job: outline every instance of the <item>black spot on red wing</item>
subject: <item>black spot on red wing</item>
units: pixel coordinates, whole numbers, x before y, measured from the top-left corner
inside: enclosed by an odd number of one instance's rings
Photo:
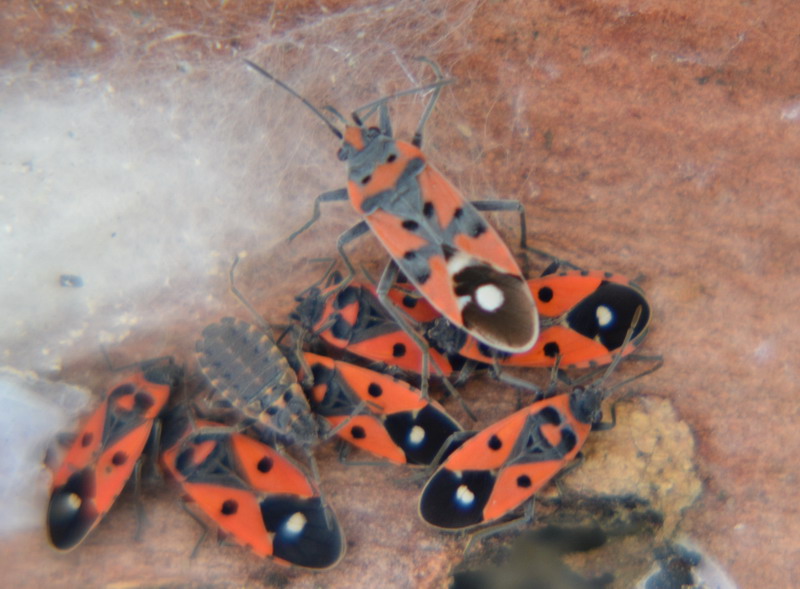
[[[416,221],[412,220],[404,220],[402,223],[402,227],[407,230],[410,231],[416,231],[419,227],[419,225]]]
[[[405,356],[407,351],[405,344],[401,343],[397,343],[393,345],[392,352],[393,357],[398,358]]]
[[[560,352],[560,348],[557,342],[547,342],[543,347],[544,356],[552,358],[556,358]]]
[[[337,315],[336,319],[330,329],[331,334],[338,339],[345,340],[349,340],[352,334],[353,326],[340,316]]]
[[[80,442],[82,447],[88,447],[92,443],[94,438],[94,434],[91,432],[86,432],[81,438],[81,442]]]
[[[456,219],[461,219],[463,216],[464,212],[463,208],[460,207],[456,208],[452,216]]]
[[[151,394],[143,391],[136,392],[134,399],[134,406],[137,411],[141,413],[147,412],[155,403],[155,401]]]
[[[537,415],[539,419],[543,422],[547,424],[559,426],[562,422],[562,417],[560,413],[557,409],[548,406],[540,410]]]
[[[402,300],[402,304],[407,308],[411,309],[415,308],[418,303],[419,298],[409,295],[405,295]]]
[[[544,286],[540,288],[537,294],[538,299],[542,302],[546,303],[552,300],[554,294],[552,288]]]
[[[226,516],[235,515],[238,511],[238,502],[233,499],[229,499],[224,501],[221,507],[220,512],[221,514]]]
[[[265,456],[260,459],[257,465],[257,470],[262,473],[266,473],[270,471],[273,467],[273,461],[271,457]]]
[[[128,461],[128,457],[127,453],[121,451],[117,451],[112,457],[111,462],[114,466],[120,466],[124,464]]]
[[[577,436],[574,431],[570,428],[563,428],[561,433],[562,437],[560,445],[564,448],[566,453],[571,452],[576,446],[578,442]]]
[[[417,255],[416,251],[411,250],[403,254],[403,258],[408,261],[412,261],[416,259]]]
[[[53,490],[49,502],[47,516],[47,524],[48,534],[54,547],[61,550],[68,550],[74,547],[83,540],[101,516],[95,509],[93,500],[96,494],[95,479],[94,473],[88,468],[77,472],[70,476],[65,484]]]
[[[368,394],[372,397],[376,398],[381,396],[383,392],[381,386],[376,383],[370,383],[368,387]]]
[[[113,399],[114,398],[130,395],[135,392],[136,388],[133,384],[129,383],[125,383],[117,387],[110,392],[108,396]]]
[[[524,474],[517,477],[516,483],[518,487],[523,488],[528,488],[533,484],[529,476]]]
[[[395,154],[389,154],[386,159],[386,162],[389,163],[396,161],[397,157]]]
[[[293,397],[293,393],[290,391],[288,391],[284,393],[283,398],[285,402],[287,402],[291,401]]]
[[[471,238],[475,239],[479,237],[486,232],[488,228],[486,224],[480,221],[478,221],[472,225],[469,229],[467,233]]]
[[[328,385],[334,376],[334,371],[330,369],[322,363],[315,363],[310,366],[314,385]]]
[[[490,438],[487,443],[489,449],[496,451],[502,448],[503,444],[499,437],[493,434]]]
[[[274,406],[271,406],[266,409],[266,413],[271,416],[272,416],[276,415],[279,411],[280,409],[279,408]]]
[[[361,179],[361,184],[364,185],[368,184],[369,183],[371,179],[371,175],[367,175]]]
[[[434,206],[432,202],[425,202],[423,206],[423,215],[427,218],[431,218],[434,214],[435,210]]]
[[[333,305],[334,309],[340,310],[357,301],[359,296],[359,289],[353,286],[347,286],[337,294]]]
[[[496,480],[494,476],[488,471],[463,471],[460,475],[447,469],[441,469],[432,477],[423,490],[420,500],[419,507],[420,514],[426,522],[434,526],[446,529],[460,529],[470,527],[484,522],[483,511],[491,496]],[[458,500],[459,489],[463,484],[474,496],[474,500],[468,504]]]
[[[350,431],[353,438],[358,440],[366,438],[366,432],[362,426],[353,426]]]
[[[306,499],[285,495],[274,495],[266,498],[260,503],[262,519],[267,530],[273,534],[273,552],[274,556],[301,567],[317,569],[325,569],[337,563],[344,551],[344,539],[340,526],[333,513],[316,497]],[[299,512],[305,518],[305,524],[299,533],[294,533],[286,527],[286,523]]]

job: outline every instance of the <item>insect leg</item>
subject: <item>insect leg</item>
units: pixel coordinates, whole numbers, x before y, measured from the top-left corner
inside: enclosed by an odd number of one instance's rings
[[[421,148],[423,138],[422,136],[424,127],[441,93],[442,84],[436,88],[422,115],[416,131],[412,140],[412,144]],[[438,65],[429,59],[421,56],[418,60],[428,64],[433,69],[436,76],[436,83],[443,82],[443,75]]]
[[[183,510],[195,520],[202,529],[201,535],[191,553],[190,559],[194,559],[199,551],[202,544],[206,538],[210,527],[195,513],[189,507],[185,501],[181,501],[180,503]]]
[[[430,347],[424,339],[412,326],[408,317],[393,303],[388,294],[395,282],[399,273],[399,268],[394,261],[390,261],[383,273],[376,290],[380,302],[400,328],[411,338],[422,352],[422,365],[420,373],[421,379],[420,388],[423,398],[428,399],[428,383],[430,367]],[[450,395],[457,400],[472,421],[477,421],[475,416],[461,396],[449,380],[449,375],[443,373],[440,366],[434,361],[433,368],[442,379],[444,385]]]
[[[229,271],[229,282],[231,292],[248,311],[252,316],[259,326],[270,339],[274,341],[271,325],[257,312],[250,302],[238,288],[235,282],[235,270],[241,258],[237,255],[232,264]]]
[[[336,292],[351,282],[356,273],[355,268],[344,250],[344,246],[368,232],[369,232],[369,226],[365,221],[361,221],[340,235],[337,241],[337,248],[348,269],[348,276],[343,279],[340,284],[340,288],[335,291]]]
[[[532,521],[534,516],[535,497],[531,497],[525,506],[523,515],[515,519],[485,528],[472,534],[464,551],[465,557],[477,541],[481,541],[487,538],[504,532],[513,529],[526,525]]]
[[[142,461],[141,457],[136,463],[133,474],[134,484],[134,491],[136,503],[137,526],[134,537],[137,542],[141,540],[141,534],[146,522],[146,515],[141,496],[141,481],[143,461]]]
[[[473,206],[480,211],[487,212],[518,212],[520,219],[520,247],[524,252],[528,252],[543,258],[553,263],[573,269],[579,270],[582,269],[568,261],[557,257],[547,252],[532,247],[527,244],[527,225],[525,209],[519,201],[509,200],[485,200],[481,201],[472,201]]]
[[[394,261],[390,261],[387,265],[382,275],[376,290],[379,300],[383,306],[397,324],[415,343],[422,352],[423,356],[422,366],[420,371],[421,379],[420,387],[422,395],[426,400],[428,396],[429,358],[429,346],[410,324],[407,316],[398,309],[389,297],[388,294],[395,282],[399,273],[399,268]]]
[[[485,212],[516,212],[519,214],[520,229],[520,248],[524,250],[528,250],[527,241],[527,225],[525,209],[520,201],[512,200],[483,200],[479,201],[472,201],[471,203],[477,210]]]
[[[293,239],[306,230],[318,220],[320,216],[320,204],[323,202],[336,202],[349,200],[347,189],[340,189],[327,192],[321,194],[315,199],[312,217],[300,228],[291,234],[288,239],[290,243]]]

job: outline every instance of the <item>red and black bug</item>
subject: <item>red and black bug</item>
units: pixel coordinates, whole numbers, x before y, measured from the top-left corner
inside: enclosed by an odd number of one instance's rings
[[[314,335],[333,348],[385,366],[389,370],[400,370],[419,375],[423,362],[423,351],[385,308],[376,295],[375,287],[371,283],[354,281],[342,285],[342,276],[333,272],[323,288],[313,286],[297,297],[298,305],[289,317],[298,322],[305,331]],[[431,321],[440,316],[425,300],[408,289],[393,288],[388,295],[414,322]],[[451,375],[455,369],[450,359],[435,349],[429,349],[429,354],[433,364],[432,369],[446,377]],[[458,367],[460,358],[452,358]]]
[[[496,521],[526,502],[578,455],[593,429],[608,429],[611,425],[602,422],[601,404],[614,389],[602,387],[623,356],[618,352],[603,376],[589,386],[575,386],[569,393],[553,395],[535,402],[477,433],[449,455],[427,483],[420,498],[419,509],[422,518],[433,527],[451,530],[467,529]],[[618,387],[657,370],[661,364],[660,358],[654,366],[614,387]],[[629,327],[622,350],[632,337],[633,329]],[[633,314],[631,325],[638,324],[640,311]]]
[[[552,367],[558,357],[562,368],[583,368],[609,364],[617,354],[625,357],[640,346],[647,334],[651,317],[650,306],[641,288],[625,277],[607,272],[576,270],[561,270],[553,266],[542,277],[528,280],[528,285],[536,301],[540,312],[541,332],[539,339],[530,351],[514,354],[493,351],[471,338],[458,352],[465,357],[482,362],[496,361],[502,366],[533,367]],[[633,331],[623,350],[622,345],[631,326]],[[632,320],[638,308],[639,320],[632,327]]]
[[[209,520],[227,535],[259,556],[273,558],[276,562],[314,569],[327,569],[338,563],[344,555],[346,546],[341,528],[332,510],[324,501],[316,486],[297,464],[273,447],[217,423],[191,420],[187,411],[176,410],[165,418],[161,463],[165,471],[179,483],[199,521]]]
[[[511,367],[554,367],[557,358],[561,368],[589,368],[610,363],[617,354],[627,356],[640,346],[648,333],[651,317],[650,306],[641,288],[633,282],[622,276],[606,272],[563,269],[553,265],[542,276],[527,281],[540,312],[541,332],[536,344],[528,351],[515,354],[508,354],[485,346],[442,318],[435,319],[423,327],[426,339],[431,347],[451,360],[460,357],[479,362]],[[632,336],[621,349],[638,308],[639,318],[633,327]]]
[[[315,413],[327,420],[332,430],[338,430],[338,435],[349,443],[395,463],[430,465],[447,441],[462,428],[438,403],[424,398],[419,390],[398,378],[348,363],[311,353],[304,353],[303,358],[311,377],[306,389]]]
[[[183,371],[171,358],[162,358],[140,364],[109,389],[104,400],[84,422],[59,467],[54,471],[46,521],[48,535],[54,547],[60,550],[69,550],[80,544],[105,516],[135,470],[151,434],[154,422],[181,382]]]
[[[247,61],[248,65],[303,102],[342,142],[338,157],[348,165],[348,187],[322,194],[315,201],[313,217],[292,238],[318,220],[320,203],[349,200],[364,220],[339,237],[338,248],[353,276],[354,270],[344,251],[345,244],[369,230],[381,241],[393,259],[378,288],[379,298],[388,304],[386,293],[400,270],[443,316],[487,345],[508,352],[518,352],[528,350],[537,339],[538,325],[536,308],[516,261],[502,239],[477,210],[522,210],[518,203],[497,202],[473,204],[466,200],[447,179],[430,164],[421,149],[423,128],[447,80],[442,79],[438,66],[429,61],[437,76],[436,82],[426,87],[409,91],[365,105],[352,113],[352,124],[332,108],[325,109],[335,118],[334,122],[293,89],[254,63]],[[393,138],[387,104],[388,99],[432,89],[433,95],[424,112],[411,144]],[[361,115],[369,116],[378,111],[379,127],[366,127]],[[403,326],[403,317],[395,314],[395,319]],[[524,241],[524,215],[521,219]]]

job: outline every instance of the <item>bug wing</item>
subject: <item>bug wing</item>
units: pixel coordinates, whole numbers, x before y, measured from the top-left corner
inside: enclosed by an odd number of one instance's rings
[[[640,318],[634,329],[633,335],[622,355],[627,355],[640,345],[647,333],[650,319],[650,307],[641,289],[623,277],[602,272],[569,271],[529,280],[528,284],[545,325],[535,345],[528,351],[510,355],[502,355],[497,359],[501,365],[523,367],[545,367],[554,365],[556,357],[560,356],[562,367],[585,367],[609,364],[623,343],[637,308],[641,308]],[[460,352],[466,357],[481,361],[491,361],[492,351],[470,338]]]
[[[477,434],[452,453],[426,485],[420,498],[419,511],[424,520],[433,526],[448,529],[461,529],[496,520],[528,500],[575,456],[587,438],[592,425],[579,422],[571,413],[570,395],[558,395],[535,403],[490,426]]]
[[[162,463],[196,505],[197,509],[240,544],[248,547],[260,556],[271,556],[281,563],[317,569],[327,568],[337,563],[343,555],[345,546],[342,531],[330,508],[323,503],[317,491],[299,467],[272,447],[241,434],[231,434],[227,428],[217,428],[214,424],[200,423],[197,433],[191,433],[162,454]]]
[[[166,403],[176,382],[152,382],[141,372],[135,372],[124,382],[109,390],[106,399],[87,419],[67,453],[62,464],[54,473],[46,520],[48,534],[53,546],[60,550],[70,550],[82,542],[108,511],[125,486],[143,452],[152,430],[154,420]]]
[[[453,323],[462,327],[484,343],[505,351],[520,351],[530,348],[539,333],[536,308],[514,258],[498,234],[441,174],[428,164],[414,178],[401,181],[395,190],[401,193],[419,190],[418,209],[410,207],[401,214],[394,210],[375,209],[365,219],[410,281],[436,309]],[[408,198],[405,193],[397,198]]]

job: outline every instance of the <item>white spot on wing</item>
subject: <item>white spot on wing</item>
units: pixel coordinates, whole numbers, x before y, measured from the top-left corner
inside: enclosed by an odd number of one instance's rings
[[[604,305],[599,305],[596,310],[596,316],[598,323],[600,327],[605,327],[609,325],[613,321],[614,315],[612,310],[608,306]]]
[[[495,284],[486,284],[479,287],[475,292],[475,300],[479,307],[485,311],[493,312],[500,308],[506,300],[503,293]]]
[[[67,505],[70,510],[77,511],[79,510],[82,504],[82,498],[78,494],[74,493],[70,493],[67,499]]]
[[[411,445],[418,445],[422,443],[426,437],[426,433],[424,429],[418,425],[415,425],[410,431],[408,436],[408,440]]]
[[[296,512],[284,523],[284,531],[289,534],[294,535],[299,535],[303,530],[307,522],[306,516],[301,512]]]
[[[474,503],[475,497],[474,493],[465,485],[460,485],[456,491],[455,497],[457,502],[466,507],[470,506]]]

